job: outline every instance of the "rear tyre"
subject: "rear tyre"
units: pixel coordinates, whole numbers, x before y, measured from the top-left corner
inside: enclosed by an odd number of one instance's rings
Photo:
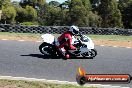
[[[54,54],[53,46],[51,46],[51,45],[46,43],[42,43],[39,47],[39,49],[42,54],[47,55],[49,56]]]

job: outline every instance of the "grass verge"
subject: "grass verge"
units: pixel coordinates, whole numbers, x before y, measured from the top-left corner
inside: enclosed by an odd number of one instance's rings
[[[76,85],[68,84],[60,84],[50,83],[35,81],[28,81],[14,80],[9,80],[1,79],[0,82],[0,88],[98,88],[96,87],[91,87],[93,86],[89,87],[77,86]]]
[[[39,34],[25,33],[14,33],[4,32],[0,32],[0,39],[4,39],[15,40],[24,40],[35,41],[39,40],[37,41],[41,40],[41,36],[40,38],[41,35]]]
[[[118,35],[87,35],[93,39],[98,40],[104,40],[117,41],[131,41],[132,43],[132,36],[128,36]]]
[[[104,40],[117,41],[132,41],[132,36],[128,36],[114,35],[86,35],[92,38],[94,40]],[[27,33],[14,33],[4,32],[0,32],[0,38],[3,37],[7,38],[5,37],[11,38],[9,37],[23,38],[33,39],[40,40],[40,38],[41,34],[37,34]],[[61,34],[52,34],[57,37]]]

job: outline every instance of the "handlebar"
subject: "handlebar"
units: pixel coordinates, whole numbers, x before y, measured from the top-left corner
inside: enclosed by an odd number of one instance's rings
[[[80,44],[82,44],[82,42],[78,37],[77,39]]]
[[[80,36],[81,38],[82,34],[81,31],[80,33],[79,31],[78,36]]]

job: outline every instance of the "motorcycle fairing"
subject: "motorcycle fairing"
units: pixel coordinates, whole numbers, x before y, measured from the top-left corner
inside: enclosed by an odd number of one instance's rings
[[[44,42],[51,44],[53,44],[55,37],[53,35],[49,34],[44,34],[41,36]]]

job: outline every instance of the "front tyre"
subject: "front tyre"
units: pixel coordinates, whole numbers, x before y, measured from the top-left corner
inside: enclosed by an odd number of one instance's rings
[[[97,50],[95,49],[91,49],[91,50],[87,52],[82,54],[83,57],[85,58],[89,58],[93,59],[97,54]]]
[[[91,51],[89,51],[92,58],[93,57],[94,58],[97,54],[97,50],[95,49],[91,49]]]

